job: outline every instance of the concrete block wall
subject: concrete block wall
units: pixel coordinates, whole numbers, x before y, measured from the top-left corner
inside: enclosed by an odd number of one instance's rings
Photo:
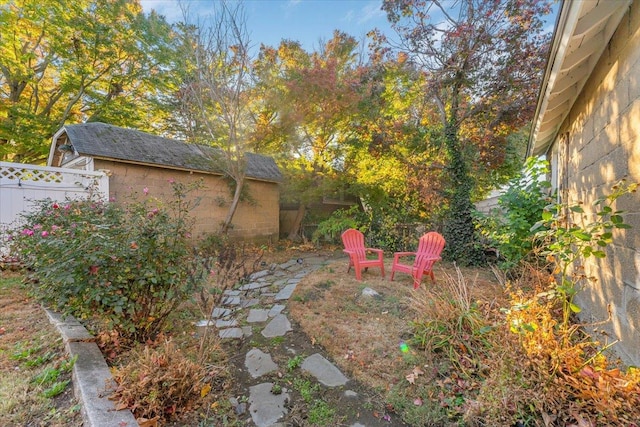
[[[199,238],[206,234],[216,233],[227,214],[231,196],[228,184],[223,177],[216,175],[209,175],[176,170],[110,161],[95,160],[95,170],[108,170],[110,175],[110,197],[116,202],[123,202],[131,198],[156,197],[162,200],[173,200],[173,192],[171,181],[189,184],[203,179],[204,186],[191,194],[193,198],[200,198],[200,203],[189,213],[195,221],[193,236]],[[279,184],[248,179],[246,183],[248,192],[255,203],[241,202],[232,221],[233,227],[229,234],[233,238],[258,242],[277,242],[279,231]],[[143,191],[146,187],[148,191],[146,197]]]
[[[559,135],[568,135],[568,159],[558,158],[559,182],[568,177],[567,199],[569,203],[583,202],[588,215],[586,221],[594,220],[597,209],[592,205],[596,199],[611,192],[611,186],[624,177],[630,182],[640,182],[640,3],[635,1],[622,21],[563,125]],[[607,257],[601,260],[589,259],[585,266],[587,274],[597,277],[597,282],[585,284],[575,300],[583,309],[581,316],[584,322],[601,322],[606,320],[611,312],[612,320],[598,327],[607,331],[607,336],[599,337],[602,342],[620,340],[613,348],[626,364],[640,365],[640,192],[621,197],[613,208],[626,211],[625,220],[634,227],[629,230],[615,230],[613,244],[607,250]],[[562,153],[557,145],[551,152]]]

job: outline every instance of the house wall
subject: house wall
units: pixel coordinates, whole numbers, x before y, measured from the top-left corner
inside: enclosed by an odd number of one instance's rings
[[[625,177],[629,182],[640,182],[640,2],[634,2],[622,21],[563,125],[551,152],[556,182],[561,198],[571,204],[582,201],[591,221],[595,218],[594,200],[610,193],[614,183]],[[615,230],[614,242],[607,250],[607,257],[601,260],[589,259],[585,266],[587,274],[595,276],[597,281],[583,286],[574,301],[583,309],[580,315],[584,322],[606,322],[609,309],[613,319],[598,327],[609,334],[597,337],[603,344],[619,339],[620,343],[612,347],[625,363],[640,365],[640,192],[619,198],[613,209],[626,210],[625,219],[634,228],[627,230]]]
[[[189,213],[195,220],[194,237],[199,238],[206,234],[216,233],[227,214],[231,196],[227,183],[221,176],[196,173],[95,159],[95,170],[109,170],[110,180],[110,198],[116,202],[125,201],[130,198],[155,197],[166,200],[173,200],[173,192],[170,181],[188,184],[203,179],[204,187],[192,193],[193,198],[201,197],[199,205]],[[233,227],[228,233],[233,238],[258,242],[274,242],[278,240],[279,230],[279,187],[277,183],[264,182],[255,180],[247,180],[246,184],[249,194],[256,203],[241,202],[232,221]],[[148,195],[143,194],[145,186],[148,190]]]

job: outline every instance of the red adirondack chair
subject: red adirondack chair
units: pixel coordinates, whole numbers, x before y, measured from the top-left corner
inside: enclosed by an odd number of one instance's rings
[[[385,278],[383,258],[383,249],[365,248],[364,236],[359,230],[353,229],[348,229],[342,233],[341,237],[344,245],[344,252],[348,254],[350,258],[348,273],[353,266],[355,271],[357,280],[362,280],[361,273],[363,269],[367,270],[368,267],[380,267],[382,277]],[[376,254],[376,258],[369,258],[368,255],[370,253]]]
[[[445,240],[442,235],[436,232],[428,232],[420,238],[417,252],[398,252],[394,254],[394,258],[392,266],[391,277],[392,282],[396,271],[409,274],[413,277],[414,283],[414,289],[418,288],[424,274],[428,274],[435,284],[435,279],[432,269],[434,264],[441,259],[441,253],[445,245]],[[413,264],[405,264],[400,262],[400,258],[414,256]]]

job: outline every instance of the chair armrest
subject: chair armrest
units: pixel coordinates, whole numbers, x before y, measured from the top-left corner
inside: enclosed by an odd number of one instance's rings
[[[371,252],[377,253],[379,255],[383,255],[384,251],[382,249],[370,248],[365,248],[366,251]]]
[[[397,252],[395,253],[394,254],[394,262],[397,262],[400,257],[409,256],[416,256],[416,253],[414,252]]]

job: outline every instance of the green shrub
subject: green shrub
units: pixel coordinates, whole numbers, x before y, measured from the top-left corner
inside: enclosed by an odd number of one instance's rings
[[[62,204],[46,200],[38,202],[37,209],[23,216],[24,225],[12,233],[13,248],[26,266],[33,271],[35,279],[31,285],[34,296],[55,309],[82,319],[96,315],[123,336],[142,341],[152,338],[160,331],[168,315],[195,290],[206,275],[201,272],[204,264],[192,253],[190,242],[191,221],[187,215],[194,203],[187,200],[190,188],[173,182],[174,200],[164,203],[145,195],[143,200],[120,205],[91,200],[69,200]]]
[[[510,181],[508,188],[498,199],[499,208],[494,210],[490,215],[479,215],[479,228],[481,233],[487,240],[489,246],[498,250],[501,261],[501,268],[509,270],[518,265],[520,261],[532,253],[534,234],[530,229],[541,217],[543,211],[550,201],[549,191],[550,183],[544,179],[548,171],[548,162],[533,158],[529,158],[526,162],[524,172],[517,177]]]
[[[337,210],[327,219],[319,223],[317,229],[313,232],[312,240],[317,243],[322,240],[333,243],[339,243],[342,232],[350,228],[359,228],[359,223],[357,219],[359,210],[359,206],[353,206],[347,209],[341,209]]]
[[[342,232],[349,228],[355,228],[363,232],[368,246],[383,249],[389,252],[414,250],[417,246],[419,237],[427,231],[432,229],[430,224],[410,203],[406,203],[402,200],[389,197],[377,197],[363,207],[353,206],[347,209],[336,210],[329,218],[320,222],[312,237],[314,242],[324,241],[339,244]]]

